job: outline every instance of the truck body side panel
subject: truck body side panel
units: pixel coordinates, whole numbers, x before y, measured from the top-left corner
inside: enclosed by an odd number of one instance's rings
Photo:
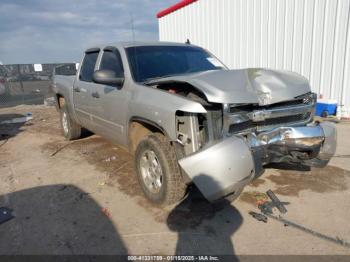
[[[53,90],[56,95],[62,96],[64,97],[66,106],[70,115],[75,121],[79,123],[79,122],[76,116],[74,108],[73,93],[73,88],[75,81],[76,76],[75,76],[54,75],[53,82]]]
[[[206,111],[202,105],[185,98],[164,91],[142,86],[138,86],[134,88],[132,98],[129,104],[129,119],[136,117],[143,118],[155,123],[163,128],[167,134],[170,140],[177,141],[176,132],[176,125],[175,116],[177,111],[180,111],[194,113],[206,113]]]

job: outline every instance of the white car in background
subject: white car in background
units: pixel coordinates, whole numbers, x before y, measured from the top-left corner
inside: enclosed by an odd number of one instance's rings
[[[7,79],[7,73],[6,68],[2,65],[0,65],[0,96],[9,96],[10,94],[10,90]]]

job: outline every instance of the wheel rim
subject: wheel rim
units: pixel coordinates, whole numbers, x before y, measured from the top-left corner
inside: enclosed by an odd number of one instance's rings
[[[153,193],[157,193],[161,190],[163,177],[163,173],[162,168],[158,159],[154,151],[150,150],[146,150],[142,155],[140,159],[140,166],[141,174],[144,184],[149,191]]]
[[[64,133],[67,134],[68,132],[68,121],[66,112],[63,112],[62,117],[62,124]]]

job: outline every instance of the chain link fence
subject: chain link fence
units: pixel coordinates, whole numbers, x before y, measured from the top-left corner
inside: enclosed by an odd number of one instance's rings
[[[24,104],[34,105],[35,104],[43,104],[45,99],[54,96],[51,87],[53,73],[56,67],[60,70],[65,69],[75,69],[75,63],[65,63],[63,64],[22,64],[0,65],[0,108],[9,107]]]

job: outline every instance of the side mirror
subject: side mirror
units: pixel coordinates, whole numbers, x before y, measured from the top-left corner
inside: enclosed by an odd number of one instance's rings
[[[108,70],[98,70],[93,73],[92,79],[95,83],[107,85],[118,86],[122,86],[124,82],[124,77],[117,77],[114,71]]]

